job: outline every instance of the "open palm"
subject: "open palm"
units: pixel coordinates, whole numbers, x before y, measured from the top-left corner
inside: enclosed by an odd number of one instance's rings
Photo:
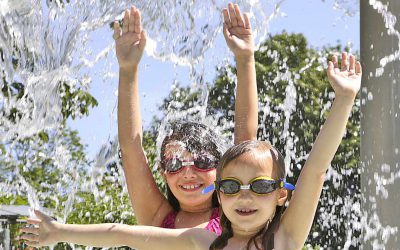
[[[33,227],[27,227],[20,229],[24,233],[20,238],[24,239],[27,245],[35,247],[54,245],[58,242],[54,234],[55,231],[57,231],[57,226],[60,224],[50,217],[44,214],[37,210],[35,210],[35,214],[38,219],[28,219],[27,222]]]
[[[338,63],[337,57],[333,55],[332,61],[329,62],[327,73],[328,73],[328,78],[332,87],[333,87],[336,96],[346,96],[355,97],[359,90],[361,85],[361,81],[362,71],[360,62],[356,61],[355,57],[352,55],[349,56],[349,65],[347,64],[347,60],[348,56],[346,52],[342,52],[341,68],[339,68]]]
[[[236,56],[248,56],[253,55],[254,49],[254,45],[252,33],[248,16],[247,14],[244,14],[243,17],[237,4],[234,5],[230,3],[227,10],[226,8],[223,9],[224,25],[223,30],[224,32],[224,36],[228,46]]]
[[[130,11],[126,9],[124,16],[122,30],[122,32],[119,24],[116,20],[114,23],[114,36],[116,47],[116,53],[119,64],[121,68],[130,68],[138,65],[141,58],[143,54],[146,42],[146,35],[144,31],[141,26],[141,18],[140,11],[133,6]]]

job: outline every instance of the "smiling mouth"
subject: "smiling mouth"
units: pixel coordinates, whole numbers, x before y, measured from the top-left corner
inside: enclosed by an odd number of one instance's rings
[[[248,216],[253,214],[257,212],[257,210],[255,209],[235,209],[235,212],[240,215],[243,216]]]
[[[199,190],[203,187],[203,184],[193,184],[189,185],[179,185],[179,186],[182,190],[191,192]]]

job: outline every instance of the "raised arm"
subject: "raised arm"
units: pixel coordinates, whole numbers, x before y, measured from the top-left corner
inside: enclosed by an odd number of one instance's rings
[[[154,180],[147,161],[142,145],[142,127],[139,98],[138,81],[138,69],[140,60],[143,54],[146,42],[146,35],[141,26],[141,18],[139,10],[133,7],[129,10],[126,9],[123,22],[122,32],[118,22],[114,22],[114,36],[116,48],[116,53],[119,65],[118,115],[118,130],[119,142],[121,150],[123,167],[127,184],[129,195],[139,224],[150,225],[154,225],[154,220],[162,204],[169,204],[159,190]]]
[[[290,249],[301,249],[310,231],[320,196],[326,172],[337,150],[345,131],[347,122],[353,106],[355,98],[360,88],[361,82],[361,66],[352,54],[349,59],[350,64],[347,63],[347,53],[343,52],[342,55],[341,69],[339,69],[336,56],[333,59],[329,64],[327,72],[329,81],[335,92],[335,99],[333,103],[329,114],[320,132],[317,137],[307,160],[302,170],[296,185],[296,190],[293,195],[288,208],[283,216],[280,229],[280,233],[285,233],[286,242],[291,242],[295,245]]]
[[[22,229],[23,234],[22,237],[29,246],[37,247],[54,245],[60,242],[66,242],[81,245],[99,247],[116,247],[127,246],[137,249],[160,249],[173,250],[180,249],[184,250],[189,249],[208,249],[209,245],[215,237],[212,233],[205,230],[196,228],[192,229],[163,229],[158,227],[144,226],[131,226],[120,224],[100,224],[84,225],[62,224],[57,222],[48,216],[38,211],[34,211],[38,219],[29,219],[28,223],[35,227],[27,227]]]
[[[258,119],[258,106],[257,89],[255,65],[254,52],[254,43],[249,19],[247,14],[242,15],[237,4],[233,5],[231,2],[227,9],[223,9],[224,24],[223,31],[226,42],[228,46],[234,54],[236,62],[237,72],[237,90],[235,104],[235,116],[234,143],[236,144],[246,140],[255,140],[257,135]]]

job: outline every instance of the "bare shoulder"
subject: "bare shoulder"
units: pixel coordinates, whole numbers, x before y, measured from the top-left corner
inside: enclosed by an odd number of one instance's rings
[[[163,222],[168,215],[174,211],[172,207],[166,199],[162,201],[162,202],[157,210],[157,211],[153,218],[151,225],[154,226],[159,227]]]

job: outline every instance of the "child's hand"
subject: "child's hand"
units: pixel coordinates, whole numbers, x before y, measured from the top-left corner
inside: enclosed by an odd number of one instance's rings
[[[253,56],[254,50],[254,43],[252,33],[248,16],[246,13],[242,16],[239,8],[237,4],[233,5],[233,4],[229,2],[228,9],[224,8],[223,11],[224,22],[223,29],[224,36],[228,46],[232,51],[236,57],[247,56]]]
[[[123,21],[122,32],[119,24],[116,20],[114,23],[114,33],[113,38],[115,39],[116,53],[120,68],[128,69],[130,70],[134,67],[138,65],[141,58],[143,54],[146,42],[146,35],[144,31],[141,26],[141,18],[140,11],[133,6],[130,10],[126,9]]]
[[[361,82],[362,70],[360,62],[355,60],[354,56],[350,54],[349,63],[348,69],[347,58],[348,56],[346,52],[342,52],[342,56],[341,69],[339,69],[337,58],[336,56],[333,56],[332,61],[329,61],[328,69],[327,72],[329,81],[335,92],[336,97],[340,96],[343,97],[348,97],[355,98],[360,88]]]
[[[26,244],[33,247],[48,246],[58,243],[58,241],[56,238],[57,232],[60,224],[50,217],[35,209],[35,214],[38,219],[27,219],[27,223],[34,227],[26,227],[21,229],[24,234],[20,238],[25,240]]]

